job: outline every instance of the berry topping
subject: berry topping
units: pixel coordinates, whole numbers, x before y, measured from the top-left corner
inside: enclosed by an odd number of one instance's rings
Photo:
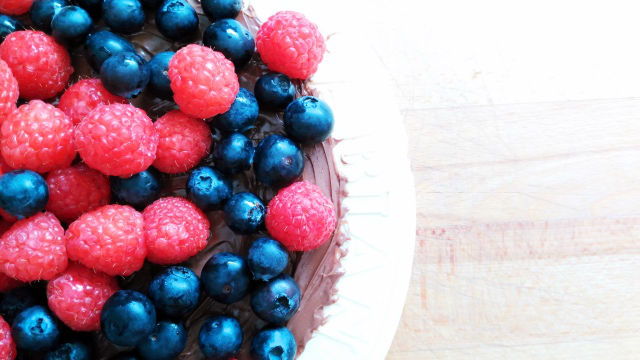
[[[16,345],[11,334],[11,329],[8,323],[0,315],[0,359],[12,360],[16,358],[17,352]]]
[[[263,320],[275,324],[281,324],[289,320],[299,308],[301,294],[298,286],[294,279],[287,275],[282,274],[259,287],[252,295],[250,303],[252,309],[257,316]]]
[[[261,108],[275,111],[285,109],[287,105],[293,101],[295,97],[295,87],[289,77],[283,74],[277,73],[268,73],[259,78],[256,83],[254,88],[255,96]]]
[[[90,347],[83,343],[79,342],[69,342],[63,344],[45,355],[44,360],[91,360],[91,351]]]
[[[43,210],[46,206],[49,195],[48,187],[46,181],[38,174],[32,171],[26,170],[17,170],[6,173],[0,177],[0,206],[4,211],[5,216],[23,218],[29,217]]]
[[[292,360],[295,358],[297,347],[295,339],[292,333],[285,327],[277,327],[275,328],[269,328],[262,330],[257,334],[254,337],[251,343],[250,350],[251,358],[254,360],[272,360],[275,354],[279,360]]]
[[[86,37],[92,29],[93,25],[92,19],[87,11],[81,7],[77,6],[66,6],[55,13],[55,14],[51,22],[52,34],[55,39],[59,42],[70,46],[74,46],[83,43]]]
[[[295,141],[305,144],[312,144],[319,143],[327,139],[333,130],[334,120],[333,114],[331,109],[324,101],[312,96],[304,96],[293,101],[287,107],[284,116],[284,123],[287,134]]]
[[[244,88],[240,88],[236,96],[234,101],[228,111],[215,117],[213,123],[215,127],[224,132],[230,133],[235,132],[246,132],[254,127],[259,111],[257,100],[251,92]]]
[[[5,15],[0,13],[0,44],[4,40],[7,35],[13,32],[18,31],[24,30],[24,25],[18,20],[10,16]]]
[[[116,345],[123,346],[135,346],[148,336],[154,330],[156,323],[156,311],[151,301],[144,294],[131,290],[119,290],[105,302],[101,315],[101,327],[106,338]]]
[[[64,7],[72,5],[70,0],[34,0],[29,13],[31,19],[34,25],[39,29],[45,32],[51,32],[51,22],[55,14],[61,10]]]
[[[4,293],[14,289],[23,285],[23,282],[20,281],[12,278],[8,276],[3,273],[0,273],[0,293]]]
[[[304,168],[304,158],[301,150],[294,142],[287,138],[279,135],[272,134],[264,138],[257,147],[254,156],[254,170],[257,180],[268,186],[280,187],[288,185],[300,177]]]
[[[241,24],[237,21],[233,19],[221,19],[214,22],[208,26],[203,35],[203,44],[223,53],[226,57],[234,63],[236,70],[240,70],[243,66],[247,64],[252,57],[255,51],[255,44],[254,39],[250,32]]]
[[[30,351],[47,351],[52,349],[57,343],[61,336],[59,326],[54,316],[45,308],[39,305],[35,305],[26,309],[17,315],[12,324],[12,336],[16,343],[18,348]]]
[[[177,323],[166,321],[159,321],[156,325],[152,333],[148,335],[139,343],[137,347],[140,354],[145,360],[171,360],[177,357],[185,348],[187,339],[187,332],[185,328],[181,323]]]
[[[159,30],[163,35],[172,40],[181,40],[193,34],[198,30],[199,20],[195,10],[186,0],[164,0],[156,13],[156,24]]]
[[[113,55],[123,52],[135,52],[135,49],[129,41],[118,35],[106,30],[101,30],[89,35],[85,43],[87,58],[93,69],[99,72],[102,64],[104,61]]]
[[[19,95],[18,83],[6,62],[0,59],[0,126],[6,116],[7,116],[16,109],[16,105]]]
[[[276,240],[266,237],[261,237],[254,241],[251,246],[248,253],[248,264],[253,274],[253,278],[257,280],[268,281],[282,273],[285,269],[288,263],[289,258],[285,248]]]
[[[192,270],[188,268],[180,266],[174,266],[166,269],[153,278],[149,286],[149,296],[154,303],[158,311],[172,317],[179,317],[187,314],[196,308],[200,295],[200,280]]]
[[[226,18],[235,18],[239,13],[242,8],[243,3],[242,0],[203,0],[201,3],[204,11],[207,16],[213,20],[221,19]]]
[[[175,52],[168,51],[156,54],[148,63],[150,70],[150,79],[148,87],[156,96],[163,98],[170,99],[174,96],[170,86],[170,81],[168,75],[169,63]]]
[[[232,190],[231,183],[226,179],[222,173],[208,166],[202,166],[193,170],[188,180],[186,191],[190,200],[197,206],[204,211],[210,211],[222,209],[227,200],[232,196]]]
[[[214,160],[216,168],[228,174],[232,175],[250,169],[253,162],[253,157],[255,150],[252,141],[245,136],[239,133],[233,133],[218,143],[214,152]]]
[[[199,346],[201,351],[207,358],[216,359],[228,359],[234,357],[240,349],[243,339],[242,329],[239,323],[235,318],[227,316],[215,316],[205,320],[201,327],[199,334]]]
[[[115,177],[111,177],[111,188],[114,198],[118,203],[130,205],[139,210],[143,209],[157,199],[160,192],[160,183],[154,172],[150,170],[146,170],[127,178]]]
[[[32,4],[33,0],[2,0],[0,3],[0,13],[11,15],[21,15],[27,12],[30,8]]]
[[[150,77],[150,70],[146,61],[143,57],[134,52],[121,52],[110,57],[103,62],[100,71],[100,78],[105,88],[116,95],[128,98],[136,96],[145,88],[149,81]]]
[[[145,22],[145,13],[139,0],[104,0],[102,4],[102,15],[105,23],[116,32],[126,34],[130,34],[141,30]]]
[[[246,260],[242,257],[235,254],[223,252],[215,254],[208,260],[203,269],[201,275],[201,280],[203,288],[207,294],[217,301],[226,304],[230,304],[239,301],[247,294],[250,282],[251,276]]]
[[[260,199],[255,195],[249,192],[241,192],[232,196],[227,202],[224,208],[224,216],[226,224],[236,233],[245,234],[250,234],[259,230],[264,225],[265,207]]]
[[[60,98],[58,108],[70,117],[74,124],[77,124],[96,107],[101,104],[119,103],[124,104],[128,103],[125,98],[111,94],[108,90],[106,90],[99,79],[84,79],[78,81],[67,89]]]

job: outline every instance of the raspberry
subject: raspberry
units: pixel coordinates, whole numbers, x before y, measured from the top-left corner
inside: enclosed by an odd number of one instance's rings
[[[64,239],[64,230],[58,220],[53,214],[47,212],[37,214],[29,218],[17,221],[11,228],[0,237],[0,271],[13,278],[26,282],[40,280],[50,280],[66,268],[68,262]]]
[[[78,262],[86,266],[113,276],[119,275],[126,276],[142,268],[147,252],[144,239],[143,215],[130,207],[121,205],[107,205],[82,215],[70,225],[65,235],[67,243],[67,249],[70,259]]]
[[[22,105],[8,116],[2,124],[0,134],[0,149],[5,160],[11,168],[32,170],[41,173],[45,173],[55,169],[68,167],[74,159],[76,154],[73,141],[73,122],[60,110],[51,105],[38,100],[33,100],[26,104]]]
[[[0,58],[6,62],[10,68],[19,85],[20,97],[27,99],[47,99],[54,96],[65,88],[74,69],[71,65],[70,57],[66,49],[51,37],[40,31],[25,30],[14,32],[8,35],[0,46]]]
[[[315,73],[319,64],[322,60],[326,48],[324,39],[315,24],[311,23],[304,15],[293,11],[281,11],[270,17],[260,28],[256,36],[256,46],[262,60],[271,70],[285,74],[292,78],[301,79],[306,79]]]
[[[6,62],[0,59],[0,125],[5,117],[16,109],[16,105],[19,95],[18,83],[11,71]]]
[[[186,199],[177,197],[168,197],[157,200],[143,211],[146,244],[148,249],[148,260],[161,265],[181,263],[196,254],[206,246],[209,235],[210,223],[202,211]]]
[[[169,112],[157,120],[154,124],[159,136],[159,140],[156,159],[152,166],[165,173],[178,173],[187,171],[191,169],[200,162],[201,159],[209,153],[212,141],[211,132],[208,125],[202,120],[190,117],[178,110],[174,110]]]
[[[16,344],[12,338],[10,325],[6,322],[2,316],[0,316],[0,359],[7,360],[12,360],[16,358],[17,354]]]
[[[112,94],[106,90],[99,79],[84,79],[77,82],[67,89],[60,98],[58,106],[61,110],[71,118],[74,124],[77,124],[97,106],[100,104],[120,103],[125,104],[129,103],[125,98]]]
[[[47,288],[48,305],[57,317],[74,331],[94,331],[100,329],[100,313],[106,300],[119,289],[116,279],[103,273],[94,271],[78,264],[70,263],[66,271],[48,283]]]
[[[89,168],[83,164],[78,164],[68,168],[56,170],[49,173],[46,179],[49,190],[49,198],[46,209],[54,214],[63,222],[70,223],[84,213],[108,204],[110,203],[111,192],[109,178],[95,170]]]
[[[152,164],[155,159],[158,140],[158,135],[150,118],[146,115],[145,111],[128,104],[112,104],[108,105],[99,105],[92,111],[78,124],[75,134],[75,142],[77,150],[84,161],[88,166],[108,175],[127,177],[145,170]]]
[[[281,189],[268,205],[266,216],[266,227],[271,236],[280,242],[291,251],[307,251],[317,248],[329,239],[336,226],[336,212],[330,199],[325,196],[317,185],[304,181],[291,184],[285,188]]]
[[[0,0],[0,13],[10,15],[21,15],[26,13],[30,8],[32,4],[33,0]]]
[[[233,63],[225,58],[223,54],[203,46],[192,44],[179,50],[170,60],[168,73],[171,88],[174,93],[174,100],[185,114],[199,118],[206,118],[226,112],[234,101],[239,89],[239,84]]]
[[[12,278],[8,276],[3,273],[0,273],[0,293],[7,292],[15,288],[19,287],[23,285],[23,282],[20,281]]]

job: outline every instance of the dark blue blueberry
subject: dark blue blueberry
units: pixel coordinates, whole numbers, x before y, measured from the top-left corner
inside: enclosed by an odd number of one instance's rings
[[[60,338],[60,329],[53,315],[45,308],[39,305],[27,308],[17,315],[12,324],[12,336],[18,348],[31,351],[47,351],[51,349],[56,345]]]
[[[92,17],[96,19],[100,17],[102,10],[102,0],[77,0],[77,4],[81,7],[85,9]]]
[[[102,6],[102,15],[105,22],[110,28],[116,32],[126,34],[130,34],[141,30],[145,22],[145,13],[139,0],[104,0]]]
[[[208,260],[203,269],[201,275],[201,281],[205,292],[216,301],[226,304],[230,304],[239,301],[247,294],[250,282],[250,272],[247,264],[244,258],[232,253],[222,252],[224,253],[217,253]]]
[[[28,308],[38,303],[37,298],[32,288],[28,287],[20,287],[12,290],[5,294],[0,303],[0,315],[10,324],[19,313]]]
[[[116,345],[123,346],[135,346],[149,334],[153,331],[156,323],[156,312],[151,300],[141,293],[131,290],[120,290],[113,294],[104,304],[101,314],[101,328],[106,338]]]
[[[154,277],[149,286],[149,296],[154,303],[158,311],[169,316],[179,317],[187,314],[196,308],[200,295],[200,280],[193,271],[185,267],[179,266],[174,266],[166,269],[162,272]]]
[[[301,294],[298,286],[294,279],[285,274],[281,274],[260,287],[252,294],[250,304],[254,312],[258,317],[267,322],[277,324],[281,324],[289,320],[299,308]]]
[[[46,354],[44,360],[91,360],[91,349],[86,344],[78,342],[72,342],[68,343],[64,343],[56,349]]]
[[[259,78],[256,83],[254,89],[255,96],[261,108],[275,111],[284,109],[295,99],[295,86],[288,76],[280,73],[267,73]]]
[[[17,31],[24,30],[23,24],[18,20],[8,15],[0,14],[0,44],[7,35],[13,32]]]
[[[76,45],[84,42],[86,37],[93,27],[92,19],[87,11],[81,7],[77,6],[67,6],[56,12],[51,22],[52,34],[58,42],[69,45]]]
[[[167,321],[160,321],[155,327],[152,333],[145,337],[137,346],[139,354],[145,359],[150,360],[171,360],[178,356],[185,348],[187,339],[187,332],[184,326],[180,323],[175,323]]]
[[[239,323],[235,318],[226,316],[215,316],[205,320],[201,327],[199,334],[199,346],[201,351],[206,358],[210,360],[225,360],[234,357],[237,353],[242,345],[243,337],[242,329]]]
[[[215,167],[223,172],[231,175],[250,169],[251,165],[253,161],[254,149],[252,141],[245,136],[239,133],[232,133],[231,135],[221,140],[217,145],[213,155],[214,155]]]
[[[215,127],[224,132],[244,132],[254,127],[255,122],[258,116],[259,109],[257,101],[253,94],[246,89],[240,88],[235,100],[228,111],[215,117],[214,122]]]
[[[241,24],[237,21],[232,19],[221,19],[214,22],[208,26],[203,35],[203,44],[216,50],[224,54],[230,60],[234,63],[236,71],[240,69],[249,62],[255,51],[255,42],[251,33]]]
[[[85,43],[88,61],[94,69],[94,70],[99,71],[104,61],[113,55],[124,52],[135,52],[135,49],[129,41],[118,35],[106,30],[102,30],[89,35]]]
[[[172,40],[181,40],[193,34],[198,30],[199,20],[195,10],[186,0],[165,0],[157,11],[156,16],[156,24],[159,30],[163,35]]]
[[[51,32],[51,22],[55,14],[64,7],[72,5],[69,0],[34,0],[31,6],[29,14],[34,25],[39,29],[46,32]]]
[[[208,17],[212,20],[216,20],[226,18],[235,18],[239,13],[242,8],[242,0],[202,0],[201,2],[203,10]]]
[[[21,219],[29,217],[43,210],[45,207],[49,197],[49,192],[47,184],[43,177],[33,171],[27,170],[15,170],[0,176],[0,207],[8,213]]]
[[[170,60],[175,53],[176,52],[169,51],[156,54],[148,63],[150,70],[150,80],[148,86],[157,96],[164,98],[172,98],[173,93],[170,87],[170,81],[168,75],[168,69]]]
[[[284,120],[285,130],[292,139],[303,144],[313,144],[322,142],[331,134],[334,124],[334,119],[332,111],[328,105],[323,101],[313,96],[305,96],[295,100],[288,105],[284,114]]]
[[[186,191],[189,199],[197,206],[204,211],[220,210],[232,195],[232,190],[231,183],[219,171],[207,166],[202,166],[193,170],[188,180]]]
[[[282,187],[291,183],[301,175],[304,167],[304,160],[303,155],[300,149],[294,142],[287,138],[279,135],[272,134],[264,138],[257,147],[254,156],[254,161],[253,166],[256,177],[259,181],[268,186]]]
[[[268,281],[282,273],[287,266],[289,257],[287,252],[280,242],[268,237],[261,237],[253,242],[249,250],[247,260],[253,275],[253,278],[257,280]]]
[[[259,198],[250,192],[242,192],[236,194],[229,199],[224,208],[224,216],[226,224],[236,233],[245,234],[250,234],[255,232],[263,226],[265,214],[265,206]]]
[[[254,360],[293,360],[296,354],[297,348],[295,337],[293,335],[286,327],[278,327],[274,328],[269,328],[262,330],[254,336],[251,343],[250,350],[251,358]]]
[[[146,170],[127,178],[115,177],[111,177],[111,190],[115,201],[122,204],[127,204],[139,209],[144,208],[158,198],[161,188],[160,183],[156,175],[151,170]]]
[[[100,71],[100,78],[104,87],[109,91],[114,94],[128,98],[138,95],[144,89],[148,83],[150,78],[150,71],[146,60],[136,53],[132,52],[122,52],[108,58],[102,65]]]

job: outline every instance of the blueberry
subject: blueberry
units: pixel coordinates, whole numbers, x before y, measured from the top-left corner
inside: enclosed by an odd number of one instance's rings
[[[269,328],[262,330],[254,336],[251,343],[250,350],[251,358],[254,360],[272,360],[276,359],[281,360],[292,360],[295,358],[297,347],[295,338],[291,332],[285,327],[277,327],[275,328]]]
[[[282,273],[286,268],[289,258],[286,249],[277,241],[268,237],[261,237],[254,241],[249,249],[247,261],[253,275],[253,278],[257,280],[268,281]]]
[[[241,192],[231,197],[226,204],[224,208],[224,216],[226,224],[236,233],[245,234],[250,234],[255,232],[263,226],[265,214],[265,206],[259,198],[250,192]]]
[[[90,348],[86,344],[79,342],[70,342],[63,344],[56,349],[46,354],[44,360],[91,360],[91,352]]]
[[[202,0],[201,4],[204,12],[210,19],[214,20],[226,18],[235,18],[239,13],[242,8],[242,0]]]
[[[224,132],[244,132],[254,127],[255,122],[258,116],[259,109],[257,101],[253,94],[246,89],[240,88],[235,100],[228,111],[215,117],[214,122],[215,127]]]
[[[102,11],[102,0],[77,0],[77,4],[81,7],[85,9],[93,18],[97,19],[99,18]]]
[[[51,22],[55,14],[64,7],[72,5],[69,0],[34,0],[31,6],[29,14],[34,25],[39,29],[46,32],[51,32]]]
[[[4,296],[0,302],[0,314],[8,323],[12,323],[15,317],[24,310],[38,303],[37,298],[32,288],[28,287],[20,287],[12,290],[6,294]]]
[[[237,21],[232,19],[221,19],[214,22],[208,26],[203,35],[203,44],[216,50],[224,54],[230,60],[234,63],[236,71],[240,69],[249,62],[255,51],[255,42],[251,33],[241,24]]]
[[[195,33],[198,29],[199,21],[195,10],[186,0],[165,0],[157,11],[156,16],[156,24],[159,30],[163,35],[172,40],[181,40]]]
[[[159,97],[169,99],[173,97],[173,93],[170,87],[170,81],[168,75],[168,69],[170,60],[175,53],[176,52],[169,51],[156,54],[149,62],[150,74],[149,88]]]
[[[47,309],[39,305],[35,305],[26,309],[17,315],[12,324],[12,336],[18,347],[25,350],[36,351],[47,351],[51,349],[56,345],[60,338],[60,329],[55,319]]]
[[[250,282],[250,272],[245,259],[235,254],[224,252],[215,254],[206,263],[202,271],[201,276],[202,285],[206,293],[216,301],[226,304],[230,304],[239,301],[247,294]]]
[[[260,287],[252,294],[250,302],[251,307],[256,315],[264,321],[276,324],[280,324],[289,320],[299,308],[301,294],[298,286],[294,279],[287,275],[281,274]]]
[[[185,267],[178,266],[168,268],[153,278],[149,286],[149,296],[154,303],[158,311],[167,315],[177,317],[185,315],[195,309],[198,303],[200,295],[200,280],[193,271]]]
[[[43,177],[33,171],[27,170],[15,170],[0,176],[0,206],[8,213],[21,219],[29,217],[43,210],[45,207],[49,197],[49,192],[47,184]]]
[[[104,87],[109,91],[114,94],[128,98],[138,95],[148,83],[150,78],[150,71],[146,60],[139,55],[133,52],[122,52],[108,58],[102,65],[100,69],[100,78]]]
[[[185,327],[180,323],[175,323],[167,321],[160,321],[155,327],[152,333],[145,337],[137,346],[139,354],[145,359],[150,360],[171,360],[178,356],[185,348],[187,339],[187,333]]]
[[[116,345],[123,346],[133,346],[137,344],[153,331],[156,323],[156,312],[152,302],[144,294],[131,290],[120,290],[115,293],[104,303],[101,315],[101,328],[106,338]]]
[[[230,182],[219,171],[207,166],[202,166],[193,170],[188,180],[186,191],[189,198],[194,204],[204,211],[220,210],[232,195],[232,188]]]
[[[252,141],[245,136],[239,133],[232,133],[231,135],[221,140],[218,144],[213,154],[216,168],[226,173],[231,175],[250,169],[251,165],[253,161],[254,149]]]
[[[304,167],[304,160],[303,155],[300,149],[294,142],[287,138],[279,135],[272,134],[264,138],[257,147],[254,156],[254,162],[253,166],[256,177],[259,181],[268,186],[282,187],[291,183],[301,175]]]
[[[305,96],[295,100],[288,105],[284,114],[284,120],[285,130],[292,139],[303,144],[313,144],[322,142],[331,134],[334,124],[334,119],[332,111],[328,105],[323,101],[313,96]]]
[[[142,209],[157,199],[160,193],[161,188],[160,183],[156,175],[151,170],[146,170],[127,178],[115,177],[111,177],[111,190],[115,201],[122,204],[128,204],[138,209]]]
[[[259,78],[256,83],[254,88],[254,92],[260,107],[266,109],[275,111],[284,109],[295,99],[295,86],[288,76],[280,73],[267,73]]]
[[[104,0],[102,6],[102,15],[105,23],[113,30],[124,34],[130,34],[141,30],[145,22],[145,13],[139,0]]]
[[[118,35],[106,30],[102,30],[89,35],[85,43],[85,46],[89,62],[94,69],[94,70],[99,71],[104,61],[113,55],[124,52],[135,52],[135,49],[129,41]]]
[[[0,44],[7,35],[13,32],[17,31],[24,30],[24,25],[18,20],[14,18],[4,14],[0,14]]]
[[[201,327],[199,334],[199,346],[201,351],[206,358],[212,360],[225,360],[235,356],[242,344],[243,338],[242,328],[239,323],[235,318],[226,316],[215,316],[205,320]]]
[[[81,7],[77,6],[67,6],[57,11],[51,22],[52,34],[57,41],[69,45],[76,45],[82,43],[91,30],[93,26],[92,20],[88,12]]]

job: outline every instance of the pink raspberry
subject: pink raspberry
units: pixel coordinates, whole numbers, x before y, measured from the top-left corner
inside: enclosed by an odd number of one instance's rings
[[[103,273],[92,270],[78,264],[70,263],[66,271],[48,283],[47,288],[47,295],[49,307],[57,317],[74,331],[95,331],[100,329],[100,314],[105,301],[119,289],[116,279]]]
[[[106,90],[99,79],[84,79],[77,82],[67,89],[60,98],[58,106],[61,110],[71,118],[74,124],[77,124],[96,107],[101,104],[107,104],[116,103],[127,104],[128,102],[125,98],[112,94]]]
[[[0,273],[0,293],[7,292],[15,288],[22,286],[24,283],[18,280],[12,278],[8,276],[3,273]]]
[[[140,269],[143,265],[147,252],[144,237],[143,215],[129,206],[117,205],[107,205],[82,215],[70,225],[65,235],[69,258],[91,268],[105,273],[112,276],[122,275],[127,276]]]
[[[29,218],[17,221],[11,228],[0,237],[0,271],[13,278],[26,282],[41,280],[49,280],[66,269],[68,261],[64,238],[64,230],[58,220],[53,214],[46,212],[37,214]]]
[[[180,263],[195,255],[207,245],[207,240],[210,234],[210,224],[207,218],[201,210],[186,199],[177,197],[166,197],[156,201],[143,210],[146,245],[148,249],[148,261],[163,265]]]
[[[84,213],[100,207],[109,204],[111,196],[110,182],[108,177],[95,170],[89,168],[84,164],[81,163],[64,169],[55,170],[49,173],[46,179],[49,190],[49,198],[46,209],[54,214],[62,221],[68,223],[72,222]]]
[[[10,15],[20,15],[24,14],[29,11],[32,4],[33,0],[0,0],[0,13]]]
[[[0,125],[4,118],[16,109],[16,105],[19,95],[18,83],[6,62],[0,59]]]
[[[55,169],[68,167],[76,156],[73,140],[73,122],[60,110],[51,105],[38,100],[33,100],[26,104],[22,105],[8,116],[2,124],[0,134],[0,149],[3,157],[10,167],[17,169],[28,169],[41,173],[45,173]]]
[[[199,118],[206,118],[226,112],[234,101],[239,89],[239,84],[233,63],[224,57],[222,53],[215,51],[208,47],[192,44],[179,50],[170,60],[168,73],[171,88],[174,93],[174,99],[183,113]]]
[[[27,99],[47,99],[53,97],[65,88],[74,69],[71,65],[70,57],[66,49],[51,37],[40,31],[25,30],[14,32],[8,35],[0,46],[0,58],[6,62],[10,68],[19,85],[20,97]]]
[[[336,212],[330,199],[323,194],[320,188],[316,185],[305,181],[300,181],[292,184],[285,188],[281,189],[268,205],[265,222],[269,234],[292,251],[307,251],[317,248],[330,238],[336,226]]]
[[[10,325],[6,322],[2,316],[0,316],[0,359],[7,360],[14,360],[17,355],[17,351],[16,344],[12,338]]]
[[[84,118],[78,125],[75,132],[75,142],[77,150],[84,161],[88,166],[108,175],[127,177],[146,170],[155,159],[158,142],[158,135],[151,120],[143,110],[128,104],[112,104],[108,105],[99,105]]]
[[[292,78],[301,79],[306,79],[315,73],[322,59],[326,49],[324,39],[315,24],[311,23],[304,15],[293,11],[281,11],[270,17],[260,28],[256,36],[256,46],[262,60],[271,70],[283,73]]]
[[[184,172],[189,170],[199,163],[201,159],[209,153],[212,141],[211,132],[208,125],[201,119],[192,118],[178,110],[173,110],[156,120],[154,125],[159,135],[159,141],[156,155],[156,159],[153,166],[162,172],[171,174]]]

